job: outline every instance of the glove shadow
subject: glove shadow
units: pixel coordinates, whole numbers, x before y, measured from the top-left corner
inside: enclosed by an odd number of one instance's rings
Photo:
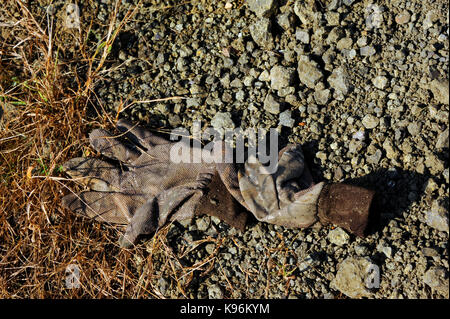
[[[396,217],[404,218],[403,214],[410,208],[412,204],[419,200],[425,189],[429,176],[411,171],[396,168],[394,169],[380,169],[365,176],[357,178],[348,179],[343,181],[346,184],[363,187],[376,191],[369,214],[369,223],[367,229],[367,236],[383,230],[388,225],[390,221]]]

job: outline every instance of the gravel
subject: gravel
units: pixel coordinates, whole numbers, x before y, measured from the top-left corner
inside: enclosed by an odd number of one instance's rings
[[[223,133],[225,129],[234,129],[235,125],[229,112],[217,112],[211,121],[211,126],[218,132],[219,132]]]
[[[375,48],[371,46],[364,46],[360,48],[360,52],[361,56],[371,56],[375,54],[376,52]]]
[[[295,35],[296,39],[300,41],[300,42],[304,44],[308,44],[310,41],[310,36],[307,30],[297,29],[295,33]]]
[[[448,77],[448,2],[443,0],[431,2],[414,0],[380,1],[371,6],[365,1],[325,1],[322,6],[316,1],[253,1],[241,7],[230,1],[232,8],[225,8],[226,2],[170,2],[173,6],[156,7],[149,3],[139,10],[138,15],[121,31],[106,64],[110,71],[103,74],[96,87],[97,100],[114,118],[120,101],[161,99],[176,96],[187,97],[160,103],[135,104],[120,115],[156,127],[191,127],[194,120],[201,119],[203,126],[211,125],[218,130],[230,127],[280,127],[283,143],[295,142],[303,144],[314,180],[347,181],[375,189],[379,196],[379,216],[367,238],[357,238],[338,228],[290,229],[253,221],[242,233],[217,220],[200,217],[182,229],[170,242],[174,252],[188,252],[183,257],[184,266],[198,265],[211,254],[216,254],[206,276],[199,269],[192,272],[193,280],[183,288],[189,298],[330,298],[344,295],[351,298],[448,298],[448,158],[449,100]],[[103,1],[86,6],[81,12],[82,22],[90,13],[104,23],[113,9],[112,1]],[[162,271],[157,274],[165,279],[167,296],[184,297],[169,273]],[[379,268],[379,285],[368,285],[366,281],[371,264]],[[118,19],[123,18],[125,11],[138,1],[124,1]],[[434,249],[434,253],[422,254],[424,248]],[[201,245],[187,244],[204,239]],[[101,26],[93,25],[93,33]]]
[[[291,11],[287,11],[277,16],[276,20],[279,26],[281,26],[285,31],[289,32],[294,28],[296,21],[296,19],[294,15]]]
[[[436,141],[436,146],[435,144],[436,149],[448,149],[449,147],[449,129],[447,128],[446,130],[438,134]]]
[[[208,295],[209,299],[221,299],[223,298],[223,294],[222,290],[219,285],[212,285],[208,287]]]
[[[315,87],[314,98],[317,104],[321,105],[325,105],[328,101],[330,96],[330,91],[329,89],[325,89],[325,85],[321,82],[319,82]]]
[[[409,22],[411,17],[411,14],[406,10],[400,13],[395,16],[395,22],[399,24],[405,24]]]
[[[344,67],[341,67],[334,69],[332,73],[328,78],[327,80],[330,86],[335,90],[336,94],[335,98],[339,100],[342,100],[344,95],[347,95],[350,89],[350,82],[349,84],[347,73]]]

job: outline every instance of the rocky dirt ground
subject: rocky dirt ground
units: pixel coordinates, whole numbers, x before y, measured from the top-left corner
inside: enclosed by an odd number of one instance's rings
[[[244,232],[240,232],[213,218],[201,217],[190,222],[176,223],[164,231],[168,248],[178,255],[182,267],[199,266],[181,278],[175,278],[166,260],[155,258],[151,265],[137,253],[134,257],[136,277],[140,276],[151,268],[154,273],[153,292],[160,297],[189,298],[448,298],[449,285],[448,270],[449,94],[448,65],[449,5],[447,1],[388,0],[321,0],[169,1],[150,0],[141,2],[133,16],[119,33],[108,58],[108,70],[96,87],[96,107],[114,116],[119,115],[158,128],[190,127],[195,119],[217,128],[234,127],[277,127],[284,142],[302,142],[315,179],[339,182],[349,181],[375,189],[379,192],[380,216],[368,238],[355,238],[339,228],[307,229],[295,230],[252,221]],[[91,24],[92,40],[108,26],[115,2],[111,0],[79,3],[81,27]],[[66,1],[53,1],[52,13],[57,19],[56,31],[67,36],[66,59],[79,46],[70,35],[73,30],[64,25]],[[118,11],[118,21],[122,20],[128,10],[134,9],[139,1],[123,0]],[[45,17],[48,3],[42,0],[33,10],[38,16]],[[144,251],[152,249],[151,241],[141,244]]]

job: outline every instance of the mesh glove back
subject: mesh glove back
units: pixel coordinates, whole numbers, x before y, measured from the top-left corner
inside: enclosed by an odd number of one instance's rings
[[[63,205],[75,212],[102,222],[128,225],[119,243],[124,247],[128,247],[135,243],[140,235],[151,234],[172,220],[190,219],[197,213],[208,213],[218,216],[232,225],[242,229],[245,224],[246,215],[238,211],[238,205],[218,176],[215,164],[201,163],[173,163],[170,159],[170,151],[174,143],[157,136],[142,128],[133,126],[122,119],[116,127],[123,133],[118,137],[102,129],[93,130],[88,138],[92,147],[106,157],[118,161],[118,163],[94,158],[75,158],[68,161],[63,166],[66,173],[90,189],[79,194],[68,194],[63,199]],[[215,209],[210,203],[213,197],[218,197],[220,209]],[[200,201],[206,209],[199,209]]]

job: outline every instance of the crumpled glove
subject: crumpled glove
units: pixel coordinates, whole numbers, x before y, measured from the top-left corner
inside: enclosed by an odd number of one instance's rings
[[[245,164],[245,174],[239,172],[238,176],[240,191],[249,210],[255,215],[258,220],[291,228],[320,227],[331,224],[339,226],[360,237],[364,237],[366,228],[368,224],[371,206],[374,195],[374,191],[360,187],[339,183],[330,183],[322,182],[315,184],[309,171],[305,165],[304,156],[300,145],[296,144],[287,146],[279,152],[279,159],[277,169],[274,174],[268,174],[264,172],[264,166],[255,158],[249,159]]]
[[[236,182],[226,177],[236,175],[231,164],[220,164],[220,171],[225,178],[223,183],[215,163],[174,163],[170,161],[170,150],[174,143],[153,134],[149,131],[139,127],[135,127],[126,121],[120,120],[117,126],[121,134],[116,136],[102,129],[93,130],[89,136],[91,146],[103,155],[118,162],[93,158],[73,158],[63,165],[64,171],[73,178],[79,181],[90,189],[79,194],[70,194],[63,197],[63,205],[73,211],[96,220],[116,224],[127,224],[126,230],[119,242],[122,247],[131,247],[141,235],[150,235],[169,222],[175,220],[192,219],[195,215],[206,214],[218,217],[235,227],[243,229],[245,225],[247,214],[243,211],[226,187],[224,181],[236,194]]]
[[[364,188],[345,184],[320,182],[315,184],[305,163],[301,145],[289,145],[279,152],[279,159],[276,172],[268,175],[261,163],[255,158],[247,159],[243,173],[235,163],[173,163],[170,159],[170,149],[175,144],[142,128],[133,126],[124,120],[119,120],[117,128],[123,133],[118,137],[102,129],[95,130],[89,135],[91,146],[105,156],[120,162],[116,163],[94,158],[75,158],[62,165],[68,175],[79,180],[90,189],[79,194],[68,194],[63,199],[63,205],[76,212],[100,221],[128,225],[120,241],[121,246],[128,247],[134,244],[140,235],[150,235],[172,220],[192,219],[195,215],[205,214],[218,217],[232,226],[244,230],[247,214],[242,207],[253,214],[258,220],[291,228],[319,227],[330,224],[339,226],[358,236],[362,237],[367,226],[374,192]],[[229,145],[222,143],[222,151]]]

